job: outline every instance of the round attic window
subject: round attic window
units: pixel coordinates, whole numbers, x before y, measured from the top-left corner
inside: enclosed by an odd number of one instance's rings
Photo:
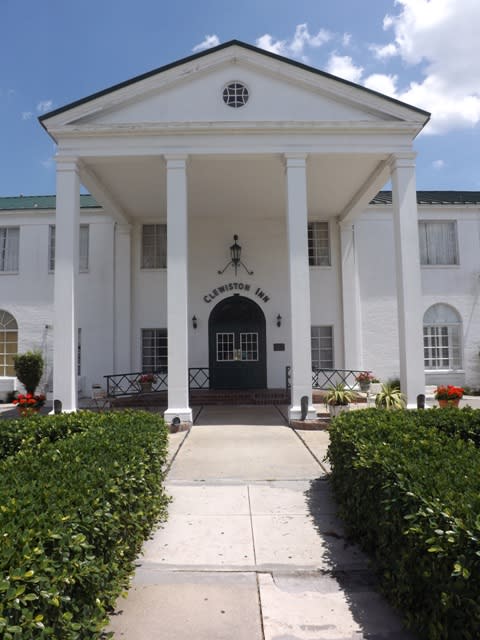
[[[228,83],[223,90],[223,99],[225,104],[233,108],[238,108],[244,106],[247,102],[249,98],[249,93],[247,87],[243,83],[236,81]]]

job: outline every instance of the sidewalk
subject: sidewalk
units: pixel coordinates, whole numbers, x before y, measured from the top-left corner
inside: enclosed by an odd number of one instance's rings
[[[372,638],[379,640],[410,640],[413,636],[404,631],[400,621],[375,590],[375,581],[361,552],[344,539],[341,523],[337,520],[323,461],[328,443],[328,433],[324,431],[295,432],[287,426],[276,407],[209,407],[202,410],[191,432],[172,435],[170,456],[173,461],[167,480],[167,488],[173,498],[168,522],[147,541],[127,597],[120,599],[109,628],[117,638],[125,640],[337,640]]]

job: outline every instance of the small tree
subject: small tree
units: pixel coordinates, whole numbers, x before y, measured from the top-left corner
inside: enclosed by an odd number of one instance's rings
[[[25,353],[16,355],[14,359],[14,366],[16,375],[18,379],[24,386],[28,394],[29,393],[34,394],[43,374],[44,362],[42,354],[38,351],[29,351]]]

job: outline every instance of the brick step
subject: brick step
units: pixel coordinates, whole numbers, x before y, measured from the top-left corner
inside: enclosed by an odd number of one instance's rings
[[[289,404],[290,400],[290,395],[288,391],[284,389],[262,389],[240,390],[224,390],[198,389],[190,390],[190,405],[241,405],[245,404],[252,405]],[[142,407],[167,406],[167,392],[156,392],[152,393],[142,393],[129,396],[119,397],[112,400],[112,404],[117,407]]]

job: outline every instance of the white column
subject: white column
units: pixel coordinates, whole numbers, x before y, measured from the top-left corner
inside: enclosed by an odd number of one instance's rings
[[[57,163],[56,226],[55,251],[54,306],[54,347],[53,392],[54,399],[61,400],[63,412],[72,412],[77,410],[77,342],[76,305],[76,288],[79,265],[79,227],[80,205],[80,184],[78,172],[78,162],[76,158],[64,158],[58,157]]]
[[[131,356],[131,234],[131,224],[115,224],[115,253],[114,276],[115,280],[114,295],[114,373],[128,373],[132,371]]]
[[[307,419],[316,419],[316,413],[312,403],[311,323],[310,304],[310,279],[308,255],[308,223],[306,169],[306,156],[302,154],[285,154],[286,168],[286,198],[289,270],[291,325],[291,406],[289,410],[289,420],[299,419],[301,415],[301,397],[308,396],[308,410]]]
[[[192,422],[192,412],[189,406],[188,369],[188,224],[186,156],[166,156],[167,190],[167,317],[168,345],[168,408],[164,415],[167,423],[177,416],[183,422]]]
[[[361,339],[361,313],[359,289],[358,262],[355,244],[355,229],[351,223],[340,224],[341,265],[343,316],[344,354],[344,365],[346,369],[359,370],[363,369]]]
[[[409,408],[416,406],[417,395],[425,392],[425,381],[423,351],[422,306],[420,262],[419,255],[418,224],[415,172],[415,153],[394,156],[391,169],[396,261],[396,273],[398,308],[400,375],[402,392],[406,395]]]

